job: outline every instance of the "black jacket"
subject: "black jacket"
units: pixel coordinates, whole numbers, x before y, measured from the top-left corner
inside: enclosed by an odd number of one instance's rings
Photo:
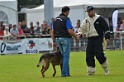
[[[69,18],[63,14],[60,14],[57,18],[56,16],[54,23],[53,21],[53,26],[55,38],[63,37],[66,38],[71,38],[71,36],[68,32],[67,28],[66,27],[66,22]]]

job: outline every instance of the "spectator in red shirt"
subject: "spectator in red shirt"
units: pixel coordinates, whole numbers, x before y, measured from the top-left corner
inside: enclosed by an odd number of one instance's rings
[[[5,26],[1,20],[0,25],[2,30],[5,30]]]
[[[0,27],[0,36],[4,36],[4,30],[3,32],[1,25]],[[4,39],[0,37],[0,40]]]
[[[18,26],[18,30],[19,34],[23,34],[23,29],[22,31],[21,26]]]
[[[0,27],[0,36],[4,36],[4,30],[3,32],[1,25]]]

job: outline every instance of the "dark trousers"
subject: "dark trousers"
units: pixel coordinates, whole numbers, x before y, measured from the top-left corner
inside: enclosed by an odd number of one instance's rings
[[[94,57],[96,57],[96,59],[100,62],[98,63],[102,64],[106,61],[106,57],[104,56],[103,45],[103,38],[97,37],[92,37],[88,38],[88,43],[86,51],[86,62],[88,67],[95,67],[95,61]]]

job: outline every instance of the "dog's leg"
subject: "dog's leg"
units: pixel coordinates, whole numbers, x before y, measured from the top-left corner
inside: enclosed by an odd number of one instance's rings
[[[56,74],[56,72],[55,65],[52,64],[54,72],[53,74],[53,78]]]
[[[61,73],[62,71],[62,62],[60,65]]]
[[[44,72],[44,66],[42,66],[41,72],[43,79],[45,77]]]
[[[44,66],[42,66],[41,72],[41,74],[44,68]]]
[[[46,59],[45,64],[42,71],[42,77],[44,78],[45,77],[44,72],[45,74],[45,70],[46,72],[49,67],[49,63]]]
[[[46,76],[44,75],[45,73],[45,70],[46,72],[49,67],[50,66],[48,66],[43,68],[45,69],[42,71],[42,74],[43,78]]]

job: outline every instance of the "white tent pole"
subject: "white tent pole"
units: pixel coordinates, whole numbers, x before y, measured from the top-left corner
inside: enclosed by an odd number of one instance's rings
[[[53,18],[54,14],[53,16],[53,0],[44,0],[44,17],[46,21],[50,24],[51,18]]]

